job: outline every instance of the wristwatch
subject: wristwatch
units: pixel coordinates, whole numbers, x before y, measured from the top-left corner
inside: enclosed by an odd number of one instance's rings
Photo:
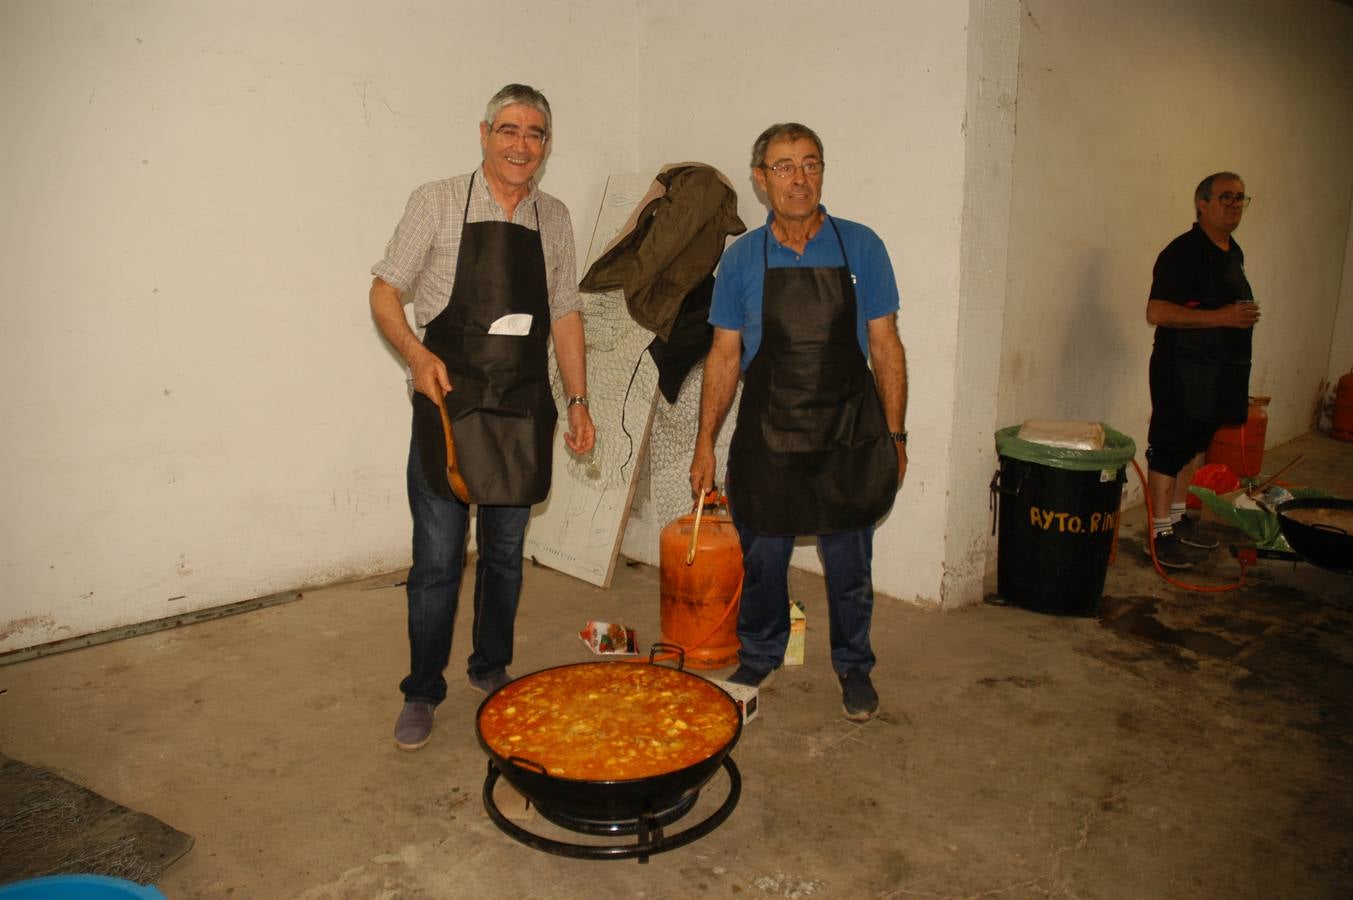
[[[908,432],[904,430],[902,431],[889,431],[889,435],[895,443],[906,444],[908,439]]]
[[[574,405],[580,405],[587,409],[588,405],[588,398],[584,395],[572,395],[568,399],[566,408],[571,407]]]

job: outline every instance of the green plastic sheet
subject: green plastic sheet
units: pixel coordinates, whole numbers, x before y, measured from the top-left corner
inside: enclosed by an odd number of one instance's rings
[[[1291,552],[1290,547],[1283,536],[1277,514],[1265,508],[1251,509],[1237,506],[1220,496],[1210,489],[1191,484],[1188,491],[1198,497],[1204,505],[1224,522],[1239,530],[1256,543],[1256,548]],[[1295,499],[1314,498],[1328,498],[1333,496],[1317,489],[1295,487],[1288,490]]]

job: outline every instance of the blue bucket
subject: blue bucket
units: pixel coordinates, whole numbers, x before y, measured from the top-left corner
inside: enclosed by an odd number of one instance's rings
[[[166,900],[165,895],[153,886],[144,886],[119,878],[97,875],[59,875],[31,879],[0,887],[0,900]]]

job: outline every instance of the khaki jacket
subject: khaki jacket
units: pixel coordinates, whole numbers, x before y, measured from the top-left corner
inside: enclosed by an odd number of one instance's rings
[[[622,289],[633,321],[667,341],[685,297],[714,271],[729,236],[743,233],[747,228],[737,214],[737,195],[728,180],[714,168],[697,162],[665,165],[628,223],[584,275],[579,288],[591,292]]]

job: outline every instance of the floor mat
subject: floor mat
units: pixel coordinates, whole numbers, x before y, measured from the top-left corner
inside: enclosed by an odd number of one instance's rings
[[[121,806],[48,770],[0,755],[0,884],[22,879],[55,874],[98,874],[119,877],[142,884],[154,884],[166,868],[192,848],[194,839],[154,818]]]

